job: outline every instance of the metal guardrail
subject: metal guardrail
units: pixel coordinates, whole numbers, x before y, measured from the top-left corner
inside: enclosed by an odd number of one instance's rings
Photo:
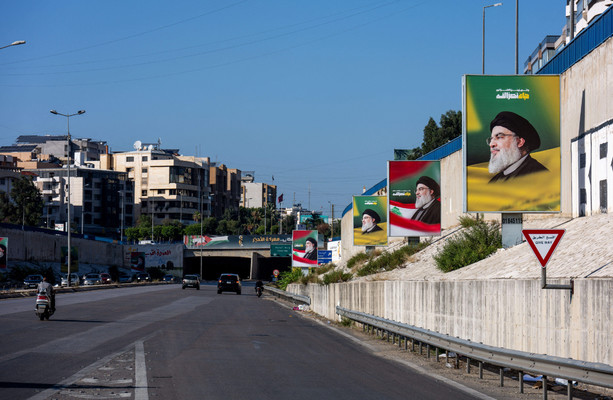
[[[405,339],[405,347],[408,338],[441,349],[452,351],[459,355],[466,356],[470,365],[470,359],[497,366],[504,367],[522,372],[529,372],[539,375],[543,375],[544,381],[548,376],[566,379],[570,382],[575,381],[601,387],[613,388],[613,367],[606,364],[581,361],[571,359],[505,349],[482,344],[446,335],[364,313],[350,310],[337,306],[335,312],[339,315],[361,323],[368,327],[377,328]],[[572,386],[568,385],[569,394]]]
[[[275,295],[279,297],[283,297],[299,302],[309,305],[311,304],[311,299],[307,296],[305,296],[289,293],[283,290],[282,290],[268,286],[264,286],[264,290],[270,292]]]

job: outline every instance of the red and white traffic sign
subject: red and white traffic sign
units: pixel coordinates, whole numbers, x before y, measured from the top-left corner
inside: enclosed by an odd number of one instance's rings
[[[280,273],[281,272],[277,269],[276,268],[273,272],[273,275],[276,277],[278,277]]]
[[[560,241],[566,230],[554,230],[540,229],[528,230],[522,230],[523,234],[539,261],[544,269],[546,265]]]

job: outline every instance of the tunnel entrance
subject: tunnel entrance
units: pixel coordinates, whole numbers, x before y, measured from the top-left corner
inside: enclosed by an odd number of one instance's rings
[[[237,257],[220,257],[208,256],[202,258],[202,280],[217,280],[222,273],[235,273],[239,275],[241,279],[249,279],[251,271],[251,258]],[[253,270],[254,275],[252,279],[256,280],[271,281],[273,276],[273,272],[276,268],[281,272],[287,271],[291,269],[291,259],[288,257],[257,257],[257,267]],[[200,274],[200,257],[185,257],[183,265],[183,274]]]

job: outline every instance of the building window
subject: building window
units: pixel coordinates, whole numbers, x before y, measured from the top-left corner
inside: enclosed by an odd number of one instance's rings
[[[586,204],[587,202],[587,200],[586,189],[580,189],[580,204]]]
[[[158,189],[157,192],[157,194],[165,194],[165,189]]]
[[[602,180],[599,182],[600,196],[600,212],[603,213],[607,213],[608,208],[607,195],[607,180]]]
[[[130,167],[131,168],[127,168],[126,171],[126,172],[130,173],[134,171],[134,168]]]
[[[126,157],[126,162],[134,162],[134,158],[133,156],[130,156]]]
[[[600,144],[600,159],[606,158],[607,156],[608,143],[604,143]]]
[[[148,172],[148,168],[142,168],[142,173],[145,174]]]
[[[143,156],[142,159],[143,163],[144,162],[148,161],[148,156]]]
[[[141,197],[147,197],[147,190],[142,190],[141,195]]]
[[[177,195],[177,190],[175,189],[169,189],[169,195],[173,196]]]
[[[579,157],[579,167],[581,168],[585,168],[586,164],[586,155],[585,153],[581,153]]]

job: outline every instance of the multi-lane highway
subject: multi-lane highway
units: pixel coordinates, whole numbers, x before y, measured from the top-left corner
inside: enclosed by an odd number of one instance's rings
[[[19,399],[131,398],[136,399],[354,399],[360,398],[409,399],[476,398],[470,394],[388,360],[375,356],[363,347],[297,312],[264,298],[256,298],[252,287],[244,287],[242,296],[231,293],[217,294],[214,286],[203,285],[201,290],[181,290],[181,285],[161,285],[61,294],[57,295],[57,311],[50,321],[39,321],[33,312],[34,298],[0,299],[0,399]]]

